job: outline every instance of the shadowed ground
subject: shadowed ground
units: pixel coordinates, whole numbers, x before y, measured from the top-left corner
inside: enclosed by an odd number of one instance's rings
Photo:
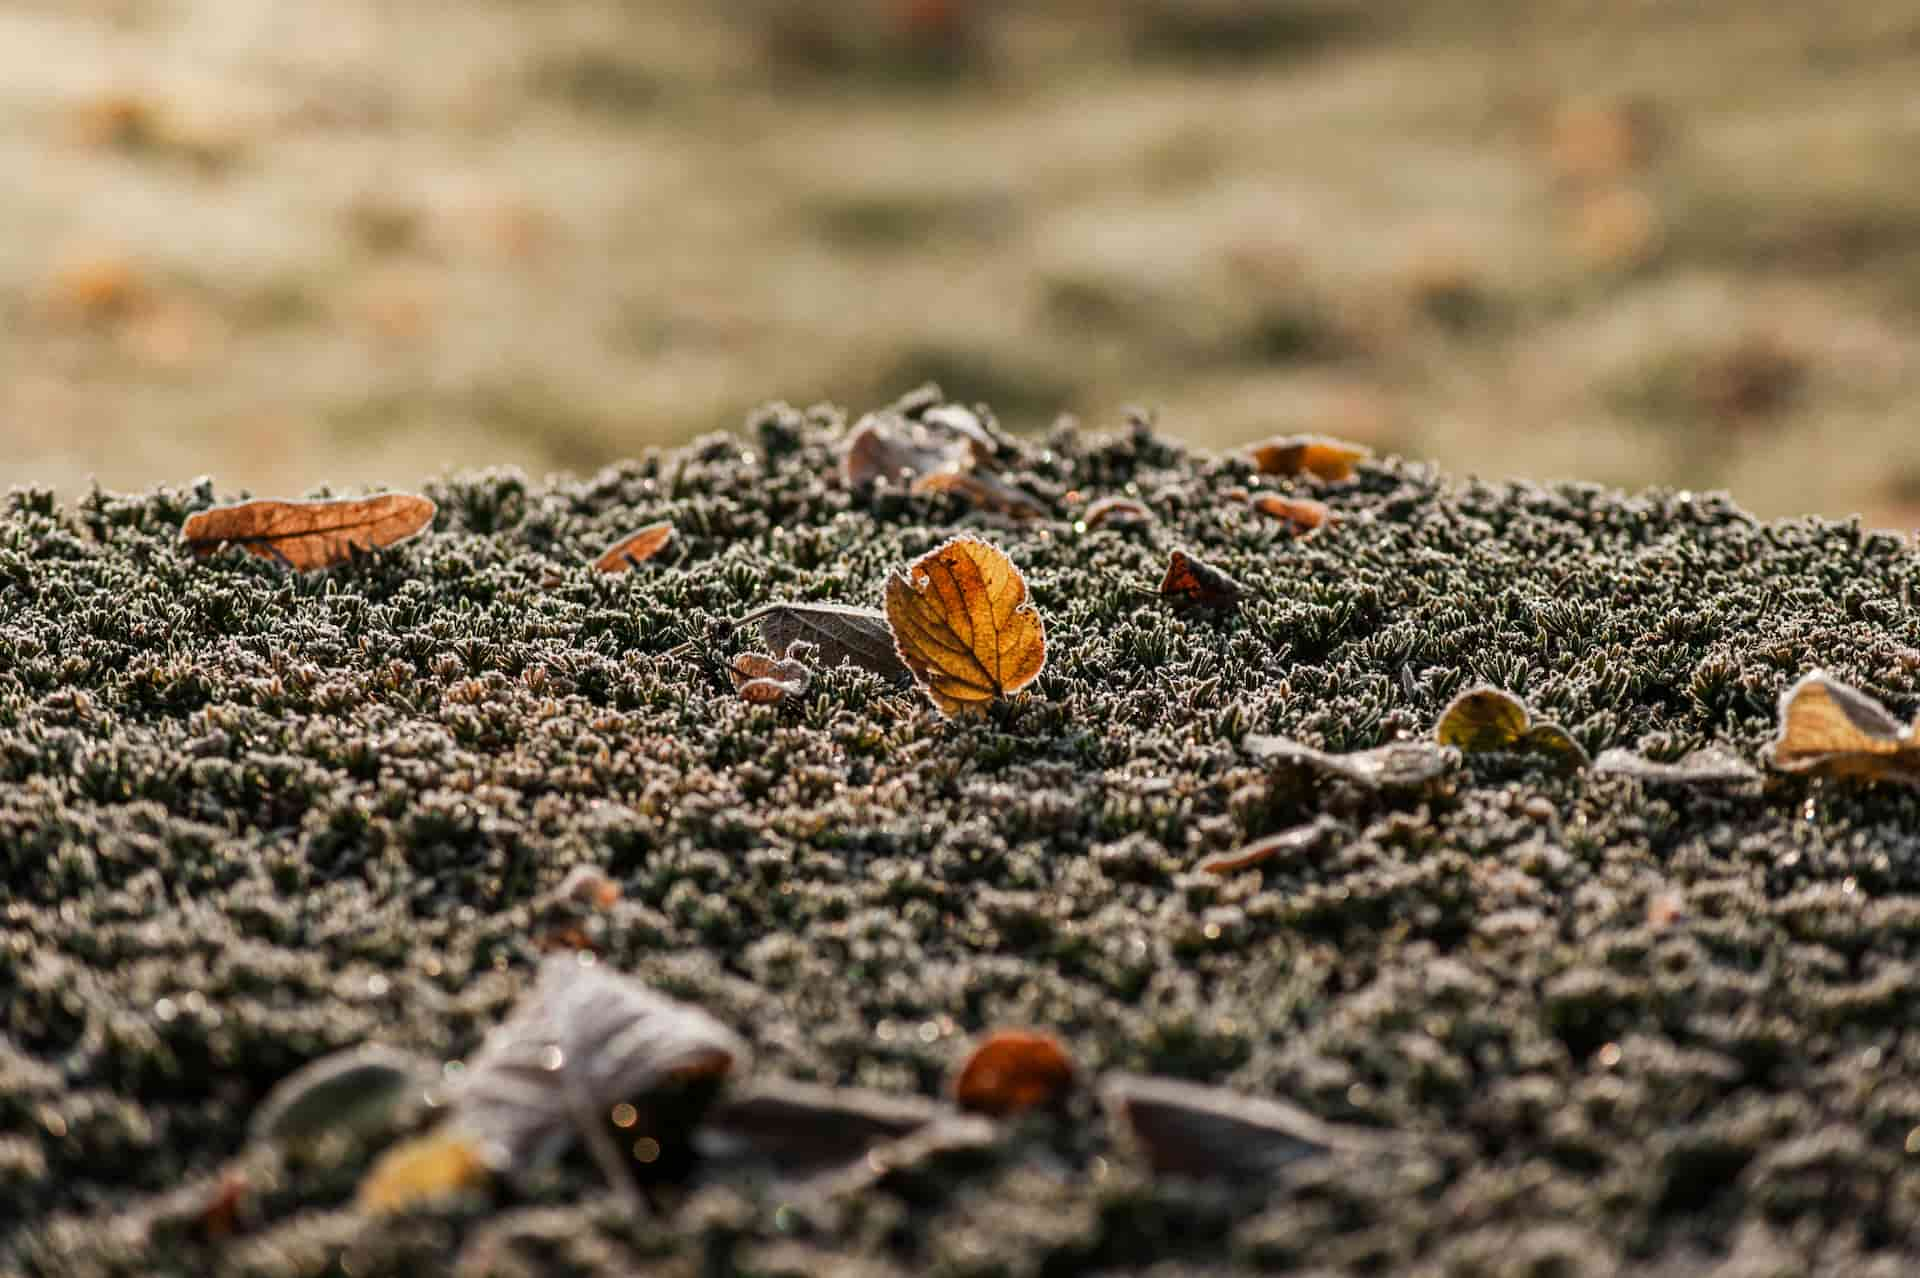
[[[741,438],[715,437],[549,489],[494,471],[441,483],[433,533],[354,565],[298,578],[236,552],[199,564],[174,544],[181,521],[217,494],[184,488],[66,502],[15,490],[0,521],[0,1270],[41,1275],[437,1273],[484,1222],[531,1203],[491,1273],[1068,1274],[1108,1271],[1481,1275],[1907,1273],[1920,1258],[1920,1046],[1920,803],[1903,791],[1834,789],[1792,778],[1718,794],[1479,759],[1436,792],[1399,797],[1272,772],[1237,748],[1250,731],[1347,751],[1427,731],[1451,695],[1481,680],[1518,692],[1593,751],[1620,744],[1665,757],[1714,741],[1757,759],[1783,687],[1820,665],[1907,713],[1920,703],[1912,545],[1817,519],[1760,524],[1719,498],[1462,484],[1395,460],[1320,492],[1343,519],[1307,542],[1222,495],[1250,471],[1141,430],[1032,440],[1009,469],[1062,517],[998,526],[951,500],[849,492],[834,468],[835,414],[764,410]],[[309,1059],[370,1039],[451,1058],[470,1054],[531,979],[531,901],[580,863],[602,866],[625,890],[607,917],[603,960],[708,1008],[753,1043],[756,1073],[934,1095],[980,1029],[1015,1022],[1060,1034],[1088,1074],[1115,1068],[1211,1081],[1410,1138],[1423,1153],[1388,1164],[1310,1163],[1272,1186],[1155,1181],[1079,1097],[1069,1119],[1018,1125],[993,1150],[824,1204],[787,1205],[730,1182],[701,1185],[654,1221],[630,1219],[587,1164],[566,1163],[532,1189],[376,1222],[349,1205],[373,1147],[288,1167],[245,1201],[232,1236],[209,1243],[176,1193],[215,1181],[266,1089]],[[861,671],[822,672],[797,707],[743,704],[710,659],[748,647],[717,624],[776,598],[877,604],[886,573],[964,527],[986,535],[1027,571],[1051,658],[1029,694],[965,725]],[[1249,587],[1238,614],[1177,616],[1144,598],[1177,545],[1220,565]],[[1222,879],[1191,872],[1201,857],[1326,814],[1337,826],[1310,855]],[[671,518],[678,551],[609,578],[585,563],[624,531]],[[1077,529],[1079,502],[1134,492],[1160,517],[1146,532]]]

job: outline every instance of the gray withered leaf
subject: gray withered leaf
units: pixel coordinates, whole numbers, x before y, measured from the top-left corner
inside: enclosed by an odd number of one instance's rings
[[[1202,1178],[1255,1177],[1274,1173],[1300,1160],[1339,1154],[1359,1155],[1389,1152],[1406,1144],[1387,1133],[1329,1123],[1285,1103],[1176,1080],[1117,1073],[1106,1076],[1100,1085],[1100,1102],[1112,1121],[1124,1129],[1154,1172]]]
[[[451,1097],[456,1118],[502,1170],[520,1174],[553,1160],[578,1137],[599,1157],[606,1117],[616,1105],[640,1106],[679,1085],[722,1080],[749,1057],[744,1042],[705,1011],[660,994],[635,981],[573,955],[556,955],[542,962],[536,983],[507,1020],[494,1029]]]
[[[763,606],[734,623],[736,627],[757,623],[764,641],[772,652],[784,652],[796,641],[810,642],[819,648],[818,666],[826,669],[848,662],[899,683],[910,682],[912,675],[899,656],[884,611],[835,604],[778,602]]]
[[[1250,734],[1242,740],[1242,748],[1255,757],[1305,768],[1320,774],[1336,776],[1373,789],[1415,789],[1439,780],[1460,766],[1459,750],[1424,740],[1397,741],[1362,751],[1342,754],[1320,751],[1287,737]]]
[[[719,1163],[760,1163],[787,1177],[802,1177],[843,1166],[865,1156],[870,1149],[889,1144],[955,1113],[950,1108],[918,1096],[899,1096],[855,1088],[827,1087],[782,1080],[766,1080],[713,1106],[695,1139],[704,1159]]]
[[[300,1068],[276,1084],[255,1110],[249,1125],[250,1138],[258,1142],[308,1142],[331,1132],[359,1130],[378,1126],[411,1095],[422,1094],[440,1073],[433,1060],[377,1044],[368,1044],[327,1055]]]
[[[1755,767],[1723,747],[1709,746],[1689,752],[1673,762],[1658,762],[1624,748],[1603,750],[1592,766],[1596,772],[1624,775],[1646,783],[1685,785],[1728,785],[1756,781],[1761,776]]]

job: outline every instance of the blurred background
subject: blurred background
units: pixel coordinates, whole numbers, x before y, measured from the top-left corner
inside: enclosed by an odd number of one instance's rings
[[[1128,405],[1152,406],[1169,432],[1217,449],[1280,432],[1322,431],[1477,474],[1728,489],[1757,514],[1821,512],[1911,529],[1920,519],[1920,9],[1907,0],[1829,5],[1443,0],[580,0],[0,0],[0,481],[129,489],[211,473],[222,488],[292,496],[321,485],[415,484],[446,469],[499,464],[583,472],[652,444],[738,426],[746,409],[769,398],[870,408],[929,378],[1023,431],[1068,413],[1103,429]]]

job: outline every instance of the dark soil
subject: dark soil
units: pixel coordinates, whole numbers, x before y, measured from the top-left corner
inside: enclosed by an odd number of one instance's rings
[[[1920,702],[1912,545],[1819,519],[1760,524],[1718,496],[1463,483],[1393,460],[1320,492],[1342,521],[1304,542],[1223,493],[1251,481],[1244,461],[1191,454],[1144,429],[1027,442],[1010,472],[1065,514],[1020,525],[989,522],[954,499],[848,492],[833,463],[840,418],[774,408],[749,429],[547,487],[491,471],[429,487],[442,509],[431,535],[337,569],[298,577],[236,552],[196,563],[175,544],[182,519],[217,499],[212,484],[57,504],[15,490],[0,521],[0,1271],[34,1274],[432,1275],[489,1222],[520,1212],[490,1272],[537,1274],[1072,1274],[1123,1270],[1492,1276],[1906,1274],[1920,1252],[1920,798],[1781,777],[1733,791],[1683,790],[1481,756],[1436,791],[1391,795],[1268,769],[1238,747],[1251,732],[1347,751],[1429,731],[1450,696],[1480,681],[1514,691],[1592,750],[1630,745],[1662,759],[1716,741],[1757,760],[1783,687],[1821,666],[1909,714]],[[1067,1118],[1016,1123],[1000,1147],[829,1202],[784,1202],[730,1182],[699,1183],[651,1220],[635,1220],[581,1160],[527,1190],[379,1220],[354,1213],[351,1188],[378,1145],[288,1164],[246,1196],[228,1235],[209,1240],[200,1215],[266,1090],[308,1060],[370,1039],[453,1059],[471,1053],[527,985],[537,957],[533,901],[580,863],[601,866],[625,888],[601,939],[602,960],[708,1009],[752,1042],[758,1075],[935,1096],[980,1030],[1015,1023],[1059,1034],[1089,1077],[1113,1068],[1214,1082],[1406,1137],[1423,1153],[1385,1165],[1322,1160],[1269,1184],[1155,1180],[1082,1095]],[[1048,629],[1050,665],[1026,694],[967,724],[851,667],[819,673],[799,705],[745,705],[718,662],[755,642],[722,624],[776,598],[878,605],[885,574],[966,527],[1022,565]],[[1145,597],[1179,545],[1248,587],[1237,613],[1180,615]],[[1325,814],[1338,825],[1311,855],[1222,879],[1192,872],[1200,858]],[[676,550],[617,578],[585,565],[619,534],[658,518],[677,524]],[[1078,502],[1124,491],[1159,515],[1147,531],[1076,529]]]

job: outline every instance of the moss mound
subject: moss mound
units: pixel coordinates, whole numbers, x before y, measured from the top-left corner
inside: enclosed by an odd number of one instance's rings
[[[1476,757],[1450,787],[1400,795],[1275,769],[1240,750],[1250,732],[1346,751],[1429,730],[1450,696],[1478,681],[1514,690],[1594,752],[1620,744],[1663,758],[1718,741],[1753,759],[1772,733],[1779,691],[1817,665],[1908,711],[1920,702],[1912,546],[1830,521],[1757,522],[1718,497],[1457,482],[1393,461],[1323,493],[1342,522],[1308,541],[1220,494],[1251,479],[1244,461],[1191,454],[1146,429],[1022,443],[1010,472],[1063,511],[1105,493],[1137,494],[1160,518],[1146,530],[989,523],[952,497],[848,491],[833,466],[839,416],[770,408],[749,429],[545,488],[491,471],[440,483],[432,535],[339,569],[297,577],[235,552],[199,564],[174,544],[182,519],[215,500],[210,485],[77,502],[16,490],[0,523],[0,1267],[44,1275],[429,1273],[504,1219],[486,1273],[1068,1274],[1116,1270],[1511,1275],[1910,1272],[1920,1242],[1920,798],[1788,779],[1716,793]],[[1113,1068],[1217,1082],[1416,1139],[1428,1155],[1389,1167],[1317,1163],[1266,1187],[1153,1179],[1078,1100],[1071,1120],[1021,1123],[1002,1144],[830,1203],[782,1203],[729,1183],[699,1185],[654,1219],[632,1219],[584,1162],[562,1164],[532,1193],[371,1220],[350,1210],[372,1146],[282,1168],[211,1238],[200,1207],[269,1087],[309,1059],[368,1040],[451,1058],[470,1054],[530,980],[535,899],[587,863],[624,886],[601,940],[604,960],[709,1009],[752,1041],[758,1073],[934,1095],[975,1033],[1007,1023],[1056,1032],[1089,1074]],[[1027,694],[965,724],[852,667],[820,673],[798,705],[745,704],[716,660],[754,644],[723,623],[775,598],[876,605],[886,573],[970,526],[1013,555],[1047,621],[1050,663]],[[1220,565],[1248,587],[1237,613],[1180,615],[1144,598],[1177,545]],[[1224,878],[1192,872],[1205,856],[1325,815],[1334,823],[1310,854]],[[585,565],[619,533],[671,518],[678,549],[619,577]]]

